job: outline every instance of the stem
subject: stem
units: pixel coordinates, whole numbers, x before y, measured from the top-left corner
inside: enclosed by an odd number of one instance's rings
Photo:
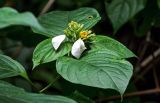
[[[34,84],[29,78],[28,75],[27,77],[23,77],[31,84],[29,85],[33,86],[37,91],[38,89]]]
[[[41,90],[39,92],[41,93],[48,89],[51,85],[52,87],[52,84],[56,82],[60,77],[61,76],[57,76],[54,80]]]

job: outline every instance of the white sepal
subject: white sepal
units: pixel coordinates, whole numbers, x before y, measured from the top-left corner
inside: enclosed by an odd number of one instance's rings
[[[79,59],[82,53],[86,48],[84,43],[83,40],[79,39],[73,44],[71,52],[73,56],[77,58],[78,59]]]
[[[66,35],[58,35],[60,36],[53,37],[52,40],[52,44],[55,50],[57,50],[66,37]]]

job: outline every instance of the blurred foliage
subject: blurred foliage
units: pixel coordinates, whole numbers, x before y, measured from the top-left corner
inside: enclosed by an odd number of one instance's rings
[[[132,40],[130,38],[135,38],[133,43],[134,47],[137,47],[139,44],[138,40],[143,41],[143,40],[149,31],[155,34],[151,36],[156,42],[160,43],[160,35],[159,37],[160,29],[159,31],[160,25],[160,0],[61,0],[55,0],[55,2],[49,10],[49,11],[60,10],[73,10],[82,7],[92,7],[98,10],[102,18],[100,22],[93,29],[94,32],[114,37],[125,43],[129,47],[127,40],[130,41]],[[38,43],[46,38],[46,37],[38,35],[32,32],[32,30],[28,27],[15,26],[11,26],[6,28],[0,29],[0,53],[6,54],[16,59],[26,67],[27,67],[27,71],[30,75],[28,76],[32,79],[37,88],[31,86],[30,84],[23,79],[17,79],[16,77],[5,79],[6,80],[17,86],[24,88],[28,91],[33,91],[37,92],[37,89],[40,90],[51,82],[56,78],[57,74],[55,67],[54,62],[48,63],[38,66],[38,70],[32,71],[32,64],[31,60],[33,49]],[[83,101],[82,103],[92,103],[88,97],[92,99],[92,100],[96,100],[102,97],[106,97],[116,95],[119,93],[112,91],[74,84],[72,84],[65,80],[61,78],[47,90],[44,92],[47,94],[60,94],[64,95],[69,96],[77,91],[73,98],[76,100],[79,99]],[[0,7],[4,7],[7,6],[15,8],[18,12],[30,11],[37,17],[38,17],[43,8],[49,0],[0,0]],[[126,99],[121,103],[141,103],[140,97],[131,98]],[[133,92],[137,91],[134,83],[130,83],[126,93]],[[130,4],[125,6],[121,4],[126,1],[132,1]],[[120,99],[116,101],[110,101],[107,103],[120,103]],[[115,26],[118,21],[116,20],[121,20],[121,23],[117,26]],[[154,101],[144,103],[159,103],[153,100]],[[122,9],[115,9],[119,7],[117,5],[121,5]],[[137,1],[136,5],[131,3],[134,1]],[[137,10],[132,10],[139,7],[136,6],[142,6]],[[19,52],[18,48],[22,46],[23,47]],[[116,4],[117,1],[121,1],[122,3]],[[137,48],[133,48],[133,50],[137,50]],[[18,53],[22,51],[25,53]],[[27,52],[31,52],[28,55]],[[25,83],[27,85],[21,85]],[[87,102],[85,101],[87,97]]]

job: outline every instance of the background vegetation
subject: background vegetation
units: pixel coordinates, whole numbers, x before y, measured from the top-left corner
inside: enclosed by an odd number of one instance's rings
[[[30,11],[37,17],[42,14],[46,12],[58,10],[73,10],[82,7],[92,7],[98,10],[99,13],[102,18],[101,20],[93,29],[94,33],[102,34],[114,38],[124,44],[138,56],[138,59],[134,58],[129,59],[132,63],[134,67],[134,74],[124,95],[123,103],[159,103],[160,99],[160,76],[158,75],[160,72],[159,68],[160,56],[160,0],[57,0],[53,1],[43,0],[0,0],[0,6],[4,7],[8,6],[14,8],[20,12]],[[28,73],[35,86],[34,87],[27,81],[22,78],[16,77],[8,78],[3,80],[10,82],[16,86],[24,88],[27,92],[36,92],[42,89],[47,85],[57,79],[57,74],[54,63],[56,62],[47,63],[37,67],[38,69],[32,71],[32,54],[34,49],[37,44],[47,37],[33,33],[29,27],[21,26],[11,26],[0,30],[0,49],[3,54],[7,55],[20,62],[24,66]],[[81,103],[91,103],[94,101],[98,103],[120,103],[120,98],[119,93],[108,90],[101,89],[74,84],[70,83],[62,78],[58,78],[51,86],[42,93],[51,94],[58,94],[73,98]],[[87,99],[89,98],[93,100]]]

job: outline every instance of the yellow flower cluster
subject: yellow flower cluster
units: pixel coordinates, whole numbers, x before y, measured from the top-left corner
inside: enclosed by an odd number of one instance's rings
[[[64,31],[64,34],[69,38],[73,38],[71,39],[76,40],[80,38],[83,40],[85,40],[92,36],[96,35],[91,33],[93,32],[90,30],[83,30],[84,24],[80,24],[74,21],[71,21],[68,25],[68,29],[67,27]]]

